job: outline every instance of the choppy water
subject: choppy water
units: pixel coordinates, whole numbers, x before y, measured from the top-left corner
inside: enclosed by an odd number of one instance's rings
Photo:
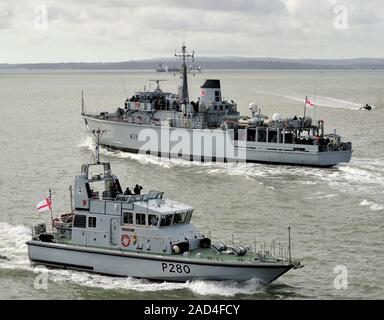
[[[148,72],[75,72],[24,72],[0,73],[0,165],[0,298],[54,299],[63,298],[87,299],[98,298],[116,299],[197,298],[281,299],[300,298],[383,298],[384,286],[383,268],[384,254],[384,147],[381,127],[384,121],[384,73],[356,71],[239,71],[205,72],[192,78],[190,84],[191,96],[197,97],[199,83],[205,78],[221,78],[223,95],[238,102],[241,111],[246,114],[249,102],[256,101],[266,115],[278,112],[284,115],[302,114],[305,94],[320,106],[308,112],[312,117],[325,120],[326,129],[330,131],[334,128],[353,142],[354,155],[351,163],[325,169],[253,164],[197,164],[179,160],[163,161],[155,157],[103,151],[103,156],[111,162],[123,185],[140,184],[147,188],[164,190],[168,197],[193,205],[195,209],[193,220],[195,224],[215,237],[230,241],[234,232],[240,240],[251,241],[255,235],[257,239],[286,241],[287,226],[292,226],[293,253],[306,267],[291,271],[269,286],[259,286],[255,280],[244,283],[198,281],[184,284],[164,283],[153,283],[143,280],[108,277],[64,270],[49,270],[48,290],[35,290],[34,281],[39,269],[35,270],[29,265],[25,243],[30,238],[30,226],[43,220],[48,221],[48,214],[36,214],[35,205],[50,187],[53,191],[55,213],[69,209],[68,187],[80,169],[80,164],[90,160],[90,144],[85,137],[85,129],[80,117],[81,89],[85,91],[86,108],[96,111],[120,105],[125,97],[159,75]],[[344,265],[348,271],[348,289],[340,290],[334,289],[334,267]],[[178,80],[169,75],[160,75],[170,81],[163,83],[163,88],[174,91]],[[370,112],[357,110],[366,102],[376,107]]]

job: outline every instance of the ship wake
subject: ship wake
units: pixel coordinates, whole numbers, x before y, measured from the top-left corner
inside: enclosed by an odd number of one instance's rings
[[[359,103],[338,98],[318,95],[315,97],[311,96],[310,99],[316,106],[339,109],[358,110],[366,103]],[[305,98],[305,94],[300,95],[298,94],[293,95],[289,94],[278,94],[270,92],[262,91],[256,91],[256,93],[278,97],[294,101],[304,103]],[[371,105],[372,108],[376,110],[376,106]]]

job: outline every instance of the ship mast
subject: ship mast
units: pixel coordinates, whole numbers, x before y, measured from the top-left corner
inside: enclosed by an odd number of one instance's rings
[[[91,131],[93,135],[94,135],[96,139],[95,152],[95,164],[100,164],[100,157],[99,153],[100,145],[100,139],[102,135],[107,131],[105,130],[103,130],[99,128],[97,130],[95,129]]]
[[[182,91],[181,102],[187,104],[189,103],[188,85],[187,78],[187,71],[186,58],[190,57],[192,58],[192,62],[194,62],[194,52],[193,50],[192,54],[187,54],[186,47],[184,43],[183,42],[181,54],[176,54],[175,52],[175,57],[182,57],[182,71],[181,69],[182,75]]]

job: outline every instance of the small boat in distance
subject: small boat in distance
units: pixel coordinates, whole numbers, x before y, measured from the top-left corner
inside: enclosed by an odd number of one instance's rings
[[[372,110],[372,106],[367,104],[366,105],[361,107],[360,110],[366,110],[371,111]]]
[[[197,279],[210,280],[226,280],[243,281],[256,278],[260,283],[272,282],[290,270],[303,267],[299,261],[294,261],[291,257],[290,231],[288,239],[288,249],[279,246],[275,252],[275,246],[268,247],[271,251],[264,245],[261,251],[242,245],[227,245],[221,242],[213,243],[191,223],[193,207],[165,198],[162,191],[151,191],[142,194],[139,187],[133,195],[128,189],[123,193],[118,177],[112,173],[110,163],[99,161],[99,145],[97,142],[95,162],[81,165],[81,174],[75,177],[73,209],[70,213],[61,215],[52,221],[52,232],[47,231],[46,223],[34,226],[32,239],[27,242],[29,258],[32,264],[40,264],[53,267],[66,268],[117,276],[142,278],[154,280],[183,282]],[[103,131],[95,130],[96,139],[98,143]]]

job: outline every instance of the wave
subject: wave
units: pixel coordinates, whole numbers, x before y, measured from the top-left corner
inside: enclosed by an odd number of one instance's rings
[[[377,203],[373,201],[369,201],[366,199],[365,199],[359,204],[362,206],[369,206],[369,208],[373,211],[379,211],[384,209],[384,205],[380,204]]]
[[[7,223],[1,222],[0,225],[0,268],[13,269],[13,268],[28,269],[30,268],[28,255],[27,254],[27,247],[25,242],[29,240],[31,236],[31,229],[27,227],[23,226],[12,226]]]
[[[139,279],[130,277],[124,278],[118,278],[80,272],[64,270],[55,270],[50,272],[49,279],[54,282],[66,282],[77,285],[108,290],[125,290],[143,292],[151,292],[168,291],[187,290],[203,296],[220,296],[229,297],[241,294],[256,294],[264,291],[264,287],[255,279],[251,279],[248,281],[241,283],[233,281],[207,281],[199,280],[181,283],[161,282],[155,282],[143,279]]]

